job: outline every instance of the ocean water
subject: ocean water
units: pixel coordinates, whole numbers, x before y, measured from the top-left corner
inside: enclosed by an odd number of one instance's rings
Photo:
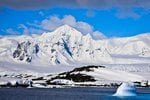
[[[149,88],[145,88],[137,89],[137,96],[131,97],[119,97],[111,96],[115,93],[116,89],[114,88],[52,88],[48,89],[30,88],[0,88],[0,100],[150,100],[150,90]]]

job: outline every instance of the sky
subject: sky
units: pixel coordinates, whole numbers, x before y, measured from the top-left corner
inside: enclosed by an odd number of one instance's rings
[[[37,0],[30,0],[28,3],[27,0],[0,0],[0,34],[1,36],[10,35],[16,35],[29,34],[27,35],[36,34],[41,34],[44,32],[48,32],[53,31],[60,26],[66,24],[71,26],[82,32],[83,34],[87,34],[90,33],[90,34],[95,36],[96,37],[104,37],[102,38],[111,37],[123,37],[132,36],[144,33],[146,33],[150,32],[150,0],[91,0]]]

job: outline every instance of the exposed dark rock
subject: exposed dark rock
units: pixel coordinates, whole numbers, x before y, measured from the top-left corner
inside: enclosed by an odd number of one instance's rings
[[[44,80],[43,77],[40,77],[32,79],[32,81],[43,80]]]
[[[63,44],[65,49],[70,56],[72,57],[72,54],[66,42],[63,40]]]
[[[55,61],[56,64],[60,64],[60,62],[57,58]]]
[[[35,49],[35,50],[36,55],[39,51],[39,45],[37,44],[36,43],[34,47]]]
[[[28,56],[30,57],[27,57],[26,61],[29,62],[33,61],[32,60],[32,57]]]
[[[85,51],[88,52],[90,50],[88,49]]]
[[[76,68],[70,72],[83,71],[85,71],[90,72],[88,71],[93,71],[93,68],[100,68],[98,67],[103,68],[105,68],[105,66],[101,66],[89,65],[90,66],[79,67],[81,68]]]
[[[51,53],[55,52],[56,50],[55,49],[51,49]]]
[[[94,71],[94,68],[106,68],[103,66],[96,66],[92,65],[90,66],[86,66],[78,68],[75,68],[74,70],[67,72],[61,73],[54,77],[49,80],[46,81],[48,85],[49,84],[53,84],[50,82],[56,79],[64,79],[71,80],[75,82],[92,82],[97,81],[93,78],[95,77],[92,77],[92,76],[80,73],[80,72],[84,71],[91,72],[89,71]]]
[[[39,48],[38,44],[33,45],[31,42],[27,41],[28,42],[24,42],[18,43],[16,50],[13,52],[13,58],[17,58],[18,60],[23,61],[23,60],[27,62],[31,62],[32,60],[32,55],[37,54],[39,52]]]
[[[15,50],[13,54],[13,58],[15,58],[19,57],[19,56],[21,52],[19,50]]]
[[[20,61],[24,60],[25,56],[24,57],[24,53],[20,56],[19,60],[22,60]]]
[[[52,79],[45,81],[48,83],[46,84],[51,84],[51,80],[52,81],[56,79],[64,79],[71,80],[75,82],[92,82],[96,81],[93,77],[85,74],[79,74],[81,73],[75,74],[67,73],[64,75],[59,75],[53,78],[50,78]]]

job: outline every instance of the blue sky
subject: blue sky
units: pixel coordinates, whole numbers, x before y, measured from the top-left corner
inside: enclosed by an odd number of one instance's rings
[[[10,35],[31,34],[40,34],[44,32],[45,31],[53,31],[55,28],[60,26],[60,25],[68,23],[70,25],[84,32],[91,32],[91,34],[95,32],[101,33],[108,37],[122,37],[131,36],[143,33],[150,32],[150,11],[146,4],[139,7],[134,4],[130,6],[122,5],[121,4],[120,2],[121,7],[117,6],[108,5],[108,7],[93,7],[93,5],[91,5],[91,7],[84,6],[80,6],[72,4],[67,3],[67,7],[66,4],[58,5],[54,3],[54,5],[53,6],[49,5],[44,5],[41,7],[33,5],[28,7],[22,7],[14,5],[9,3],[9,4],[1,2],[0,3],[0,35]],[[87,29],[83,29],[84,25]],[[50,24],[52,24],[57,24],[54,26]],[[99,0],[102,1],[106,1],[104,0]],[[83,22],[85,23],[80,23]]]

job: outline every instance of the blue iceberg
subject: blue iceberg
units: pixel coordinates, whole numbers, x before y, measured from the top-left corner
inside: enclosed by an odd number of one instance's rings
[[[136,96],[136,88],[134,84],[135,83],[122,83],[118,88],[116,92],[113,96]]]

